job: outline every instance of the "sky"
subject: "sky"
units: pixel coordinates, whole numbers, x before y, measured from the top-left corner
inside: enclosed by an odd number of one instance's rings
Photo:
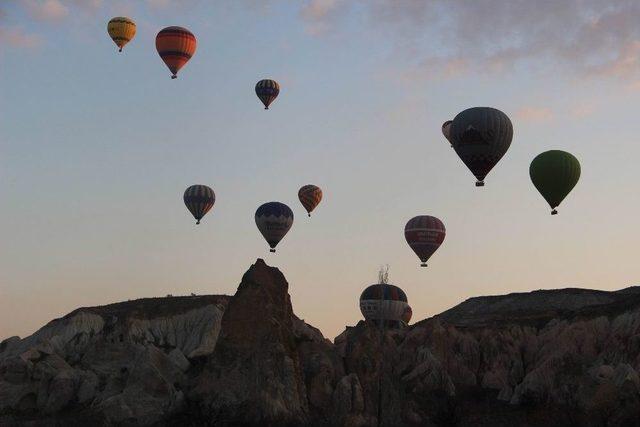
[[[640,3],[632,0],[482,0],[424,0],[190,1],[22,0],[0,4],[0,338],[28,335],[46,323],[79,307],[164,295],[233,294],[247,268],[260,257],[286,274],[295,313],[331,339],[361,318],[357,299],[365,287],[376,282],[379,266],[388,264],[390,282],[406,290],[416,321],[437,314],[470,297],[566,287],[614,290],[637,284],[640,272],[636,256],[640,200],[637,195],[639,146],[640,56]],[[440,133],[442,122],[473,106],[492,106],[508,114],[514,125],[513,145],[480,187]],[[529,180],[528,167],[534,156],[551,148],[572,152],[582,164],[581,180],[554,217]],[[160,29],[172,25],[188,27],[199,39],[196,53],[174,81],[157,54],[153,40]],[[447,228],[446,240],[424,269],[404,240],[404,224],[421,213],[439,217]],[[294,225],[273,255],[254,224],[254,212],[260,204],[276,199],[294,209]],[[217,195],[216,205],[197,228],[181,199],[186,186],[198,183],[211,186]],[[137,21],[137,34],[120,55],[105,30],[109,19],[123,14]],[[308,182],[321,186],[325,197],[310,220],[297,199],[297,189]],[[254,84],[263,77],[278,80],[282,92],[266,112],[254,94]]]

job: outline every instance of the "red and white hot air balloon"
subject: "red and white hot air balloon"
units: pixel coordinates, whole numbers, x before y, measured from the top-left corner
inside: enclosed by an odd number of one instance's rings
[[[435,217],[427,215],[421,215],[413,218],[408,221],[405,227],[405,238],[410,247],[414,251],[421,261],[421,267],[427,267],[426,262],[440,246],[444,240],[446,233],[445,227],[441,220]]]

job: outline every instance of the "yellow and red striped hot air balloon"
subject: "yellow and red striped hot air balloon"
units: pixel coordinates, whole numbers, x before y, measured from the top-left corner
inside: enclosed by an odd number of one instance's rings
[[[310,218],[311,212],[315,209],[322,199],[322,190],[318,187],[314,185],[309,184],[304,186],[299,189],[298,196],[301,203],[307,211]]]
[[[176,26],[173,26],[162,29],[156,36],[156,47],[160,56],[172,73],[172,79],[177,78],[177,73],[191,58],[195,52],[197,44],[196,37],[186,28]]]
[[[136,25],[134,21],[126,17],[113,17],[108,23],[107,30],[109,35],[118,47],[120,52],[122,52],[123,47],[134,38],[136,31]]]

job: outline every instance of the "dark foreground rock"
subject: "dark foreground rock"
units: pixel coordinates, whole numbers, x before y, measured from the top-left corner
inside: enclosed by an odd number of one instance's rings
[[[245,274],[235,295],[154,298],[77,310],[50,323],[26,339],[10,338],[0,342],[0,426],[112,425],[255,426],[461,426],[640,426],[640,294],[636,288],[610,292],[569,289],[473,298],[448,311],[404,329],[383,331],[364,322],[348,328],[331,343],[318,330],[294,316],[288,293],[288,285],[282,273],[259,260]]]

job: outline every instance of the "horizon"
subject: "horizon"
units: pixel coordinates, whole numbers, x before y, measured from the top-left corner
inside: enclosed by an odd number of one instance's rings
[[[259,257],[285,274],[296,315],[332,338],[362,318],[357,302],[361,292],[376,281],[379,266],[390,265],[389,282],[405,290],[416,320],[434,316],[471,297],[568,288],[610,291],[634,286],[640,274],[633,252],[640,204],[634,190],[638,170],[632,160],[640,153],[633,117],[640,93],[640,4],[618,0],[535,4],[490,0],[482,5],[439,1],[394,6],[382,1],[311,0],[297,4],[274,0],[262,3],[225,1],[217,3],[155,0],[134,3],[101,1],[24,0],[0,6],[0,56],[3,61],[0,156],[0,195],[4,201],[0,218],[0,340],[15,335],[23,337],[78,308],[167,295],[233,295],[246,269]],[[468,107],[491,106],[506,112],[514,126],[513,143],[481,188],[441,134],[441,124]],[[553,148],[572,152],[583,166],[581,179],[554,216],[529,179],[529,164],[536,155]],[[159,30],[171,24],[189,28],[199,40],[196,53],[174,81],[155,50],[154,39]],[[423,214],[438,216],[446,225],[446,238],[425,269],[404,240],[403,228],[408,219]],[[294,211],[294,225],[272,255],[252,218],[258,205],[273,199],[285,203]],[[216,192],[216,204],[197,227],[181,199],[186,186],[208,184]],[[108,20],[121,14],[137,21],[137,35],[120,54],[105,30]],[[321,186],[325,197],[309,219],[297,198],[298,187],[311,183]],[[267,112],[254,94],[254,85],[265,77],[279,81],[281,93]]]

